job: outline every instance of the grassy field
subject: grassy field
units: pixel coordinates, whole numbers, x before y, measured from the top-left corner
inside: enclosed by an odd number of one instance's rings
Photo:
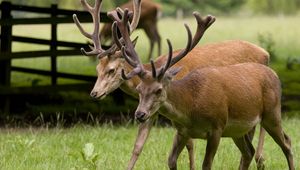
[[[87,169],[110,170],[125,169],[130,158],[133,145],[136,136],[137,126],[130,125],[117,127],[109,124],[93,127],[80,125],[67,129],[56,128],[52,129],[43,128],[39,129],[0,129],[0,167],[4,170],[56,170]],[[170,127],[155,127],[152,131],[143,151],[136,165],[136,169],[150,170],[157,169],[168,169],[167,164],[167,160],[168,154],[171,148],[173,136],[175,131]],[[230,138],[224,138],[221,142],[214,160],[213,169],[227,169],[225,170],[237,169],[240,154]],[[280,149],[271,138],[267,134],[264,148],[264,152],[266,169],[278,170],[287,169],[286,159]],[[296,169],[299,168],[300,154],[300,134],[297,127],[300,121],[297,117],[283,120],[283,125],[286,132],[292,139],[294,158]],[[197,169],[199,169],[202,161],[205,149],[205,140],[196,140],[195,152]],[[187,152],[185,149],[179,158],[178,164],[178,168],[183,170],[188,169],[188,159]],[[251,170],[256,169],[254,159],[251,165]],[[253,142],[256,147],[258,132]]]

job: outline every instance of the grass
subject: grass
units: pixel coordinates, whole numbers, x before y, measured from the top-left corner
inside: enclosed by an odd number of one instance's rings
[[[126,126],[115,126],[108,124],[94,127],[88,126],[78,125],[68,129],[55,128],[53,129],[42,128],[38,129],[0,129],[0,163],[1,169],[10,170],[41,170],[54,169],[58,170],[73,169],[93,169],[106,170],[125,169],[130,158],[137,131],[137,126],[130,125]],[[151,170],[154,169],[168,169],[167,164],[167,157],[172,145],[172,141],[174,133],[174,129],[169,127],[154,127],[146,144],[144,149],[137,162],[135,169]],[[223,138],[221,142],[214,160],[213,169],[237,169],[239,160],[239,152],[233,143],[231,139]],[[265,164],[267,169],[279,170],[287,168],[286,160],[281,150],[267,134],[264,148]],[[299,154],[300,148],[300,135],[296,127],[300,122],[297,118],[283,119],[283,126],[286,132],[292,139],[294,158],[296,169],[300,168],[298,163],[300,160]],[[196,140],[195,152],[197,169],[199,169],[202,161],[205,150],[205,140]],[[188,159],[187,152],[185,149],[180,156],[178,162],[178,169],[188,169]],[[257,144],[258,133],[256,133],[253,144]],[[255,161],[253,160],[250,170],[255,169]],[[89,158],[94,158],[94,162],[90,162]]]

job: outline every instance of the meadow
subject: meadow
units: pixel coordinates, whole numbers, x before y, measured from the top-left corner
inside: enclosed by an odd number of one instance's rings
[[[0,129],[0,167],[4,170],[79,170],[85,169],[110,170],[125,169],[130,158],[137,131],[137,126],[132,124],[125,126],[116,126],[109,124],[92,126],[78,125],[68,129],[56,128],[50,129],[46,128],[10,129]],[[135,169],[139,170],[168,169],[167,164],[167,157],[172,145],[172,141],[175,130],[170,127],[158,127],[153,128],[145,145],[144,149],[137,162]],[[232,170],[238,168],[240,153],[230,138],[223,138],[220,143],[213,165],[213,169],[221,169]],[[267,134],[263,151],[266,169],[278,170],[287,169],[287,165],[286,160],[281,150]],[[292,139],[292,144],[296,169],[300,168],[299,166],[300,156],[300,135],[297,127],[300,122],[298,118],[287,118],[283,120],[283,126],[285,131]],[[196,169],[200,169],[205,149],[206,141],[197,139],[195,142],[195,149]],[[188,169],[188,158],[187,151],[184,149],[178,160],[178,169],[184,170]],[[255,161],[253,159],[250,169],[252,170],[256,169]],[[258,129],[253,144],[256,148],[258,136]]]
[[[121,126],[117,126],[109,124],[91,126],[79,124],[69,128],[58,127],[50,129],[45,127],[39,128],[0,128],[0,169],[9,170],[28,170],[55,169],[59,170],[72,169],[93,169],[106,170],[125,169],[130,158],[137,131],[137,125],[129,123]],[[299,57],[300,53],[299,24],[299,16],[267,16],[245,17],[223,17],[216,16],[217,20],[205,34],[199,45],[232,39],[246,40],[259,45],[258,35],[269,36],[275,42],[274,47],[279,61],[270,65],[276,70],[283,81],[287,81],[291,78],[299,80],[299,70],[286,71],[285,64],[288,57]],[[136,169],[150,170],[155,169],[167,169],[167,157],[172,144],[173,137],[175,130],[170,127],[154,127],[143,151],[136,165]],[[169,18],[164,18],[159,23],[159,28],[162,39],[163,52],[167,52],[166,38],[170,38],[175,49],[184,47],[186,42],[186,35],[183,23],[188,23],[195,31],[195,21],[192,17],[181,20],[177,20]],[[239,152],[230,139],[223,139],[220,145],[214,161],[213,169],[237,169],[239,160]],[[95,67],[97,63],[86,57],[74,57],[58,58],[58,70],[64,72],[77,73],[91,75],[96,75]],[[280,149],[267,134],[264,150],[266,168],[276,170],[287,169],[286,161]],[[292,139],[293,149],[296,168],[299,169],[300,137],[297,126],[300,122],[299,117],[287,118],[283,120],[284,129]],[[42,25],[36,26],[16,26],[13,31],[14,35],[24,35],[50,39],[50,27]],[[14,72],[12,76],[12,85],[17,86],[31,85],[38,80],[38,84],[50,84],[50,79],[41,76],[25,74]],[[59,26],[59,39],[76,42],[83,42],[87,41],[79,32],[73,23]],[[48,57],[37,59],[19,59],[13,61],[13,65],[49,70],[50,66]],[[134,33],[132,37],[139,36],[137,51],[142,57],[146,57],[148,52],[149,44],[143,32],[139,30]],[[204,154],[205,140],[196,140],[196,165],[199,170]],[[13,43],[13,51],[36,50],[50,49],[46,46]],[[187,153],[185,149],[179,159],[179,169],[188,169]],[[73,82],[72,80],[59,79],[58,83],[66,83]],[[293,93],[299,93],[299,85],[291,84],[295,87]],[[257,143],[257,132],[253,141],[255,147]],[[250,169],[255,169],[255,161],[253,161]],[[86,24],[87,28],[91,28],[91,24]],[[300,112],[293,112],[295,116]],[[300,106],[298,101],[295,105]]]

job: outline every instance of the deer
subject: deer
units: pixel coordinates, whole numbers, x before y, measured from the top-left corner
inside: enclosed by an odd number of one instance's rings
[[[123,68],[121,75],[125,81],[137,76],[141,82],[137,85],[136,89],[139,94],[139,103],[135,112],[135,119],[140,122],[144,122],[155,116],[158,112],[172,121],[176,129],[173,145],[168,160],[169,169],[173,170],[177,170],[177,160],[184,147],[191,138],[198,138],[207,140],[205,156],[202,165],[202,169],[206,170],[210,170],[221,139],[223,137],[230,137],[241,153],[242,158],[240,162],[239,169],[244,170],[248,169],[255,153],[249,133],[258,123],[264,128],[282,150],[286,158],[289,169],[295,170],[290,138],[283,130],[281,123],[281,84],[279,78],[273,69],[261,64],[250,62],[224,66],[219,66],[201,67],[190,72],[180,79],[172,80],[180,71],[181,67],[175,66],[177,62],[184,58],[194,47],[195,42],[188,25],[184,24],[187,30],[188,40],[185,48],[174,53],[171,42],[167,39],[169,51],[167,61],[159,67],[151,60],[151,70],[147,70],[141,62],[139,55],[137,53],[126,29],[126,25],[115,21],[113,25],[116,25],[121,33],[125,43],[117,42],[118,46],[122,44],[121,51],[126,61],[133,69],[127,74]],[[117,28],[113,28],[116,35],[117,33]]]
[[[140,21],[137,26],[137,28],[143,29],[147,36],[150,41],[150,48],[148,56],[148,60],[150,60],[153,55],[154,45],[157,44],[158,50],[158,56],[161,55],[161,38],[158,29],[158,21],[159,15],[161,12],[161,8],[160,4],[156,3],[151,0],[143,0],[141,4]],[[103,26],[100,33],[100,38],[103,42],[107,41],[111,39],[112,31],[111,32],[112,23],[107,23],[103,25]],[[134,6],[132,2],[130,1],[120,6],[119,8],[124,9],[128,9],[132,11],[133,11]]]
[[[89,11],[94,19],[94,29],[92,33],[87,33],[81,25],[76,15],[73,16],[74,21],[82,34],[86,37],[92,40],[94,44],[91,51],[87,52],[83,49],[80,50],[86,55],[97,55],[100,61],[96,68],[98,76],[97,80],[91,93],[92,98],[103,99],[111,92],[119,87],[126,93],[138,99],[138,94],[136,91],[136,87],[140,81],[137,77],[125,81],[121,76],[121,70],[123,69],[127,72],[131,71],[131,66],[127,63],[122,55],[121,49],[114,43],[110,49],[105,50],[101,48],[101,44],[99,38],[99,27],[100,19],[97,14],[100,9],[94,13],[89,5],[83,0],[81,2],[87,11]],[[212,65],[218,66],[227,65],[245,62],[257,62],[267,65],[269,61],[269,54],[261,48],[248,42],[237,40],[232,40],[201,46],[196,46],[186,55],[189,56],[176,63],[180,66],[184,66],[180,73],[176,75],[175,79],[179,79],[192,70],[198,67],[206,67]],[[139,127],[138,134],[127,169],[133,169],[134,166],[141,152],[151,130],[151,128],[155,119],[151,117],[150,119],[140,124]],[[215,21],[215,18],[211,16],[204,18],[200,17],[198,13],[193,13],[197,20],[198,32],[205,26],[207,27]],[[138,22],[139,14],[139,2],[134,0],[134,14],[130,27],[131,32],[134,30]],[[261,153],[263,142],[264,131],[261,129],[256,158],[260,162],[259,165],[261,165],[263,160]],[[192,139],[188,143],[186,147],[189,153],[190,167],[194,170],[193,145]],[[160,65],[167,60],[167,56],[162,54],[155,62],[156,65]],[[116,10],[108,13],[109,17],[117,16],[124,12],[117,8]],[[96,1],[94,8],[100,8],[101,1]],[[144,67],[150,70],[151,68],[150,64],[145,64]]]

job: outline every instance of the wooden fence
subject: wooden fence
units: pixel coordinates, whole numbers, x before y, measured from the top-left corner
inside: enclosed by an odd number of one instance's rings
[[[0,52],[0,112],[2,108],[5,112],[9,110],[10,104],[10,95],[14,94],[29,93],[38,93],[47,91],[88,89],[87,87],[91,88],[91,82],[95,82],[96,76],[86,76],[82,75],[58,72],[57,67],[57,57],[77,56],[82,56],[80,49],[81,47],[88,48],[88,44],[74,43],[75,42],[58,41],[57,36],[58,31],[57,28],[58,24],[67,23],[73,23],[72,15],[77,14],[82,23],[92,22],[91,15],[87,12],[58,9],[57,5],[53,5],[49,8],[32,7],[28,6],[15,5],[5,1],[0,4],[1,14],[0,24],[1,28],[0,43],[1,43]],[[51,85],[36,87],[11,87],[11,73],[12,71],[42,75],[51,77]],[[14,36],[12,33],[13,26],[18,25],[33,25],[35,24],[44,24],[51,25],[51,38],[50,40],[35,38],[20,36]],[[12,60],[24,58],[37,58],[39,57],[50,57],[51,64],[50,71],[12,66]],[[49,50],[30,51],[22,52],[12,52],[12,42],[20,42],[24,43],[45,45],[49,46]],[[28,12],[32,13],[45,14],[49,15],[48,17],[26,18],[12,18],[12,12]],[[64,78],[88,81],[89,83],[58,85],[56,80],[59,78]],[[106,13],[101,13],[101,22],[110,22],[110,19],[106,15]],[[69,47],[67,48],[59,49],[59,47]]]

